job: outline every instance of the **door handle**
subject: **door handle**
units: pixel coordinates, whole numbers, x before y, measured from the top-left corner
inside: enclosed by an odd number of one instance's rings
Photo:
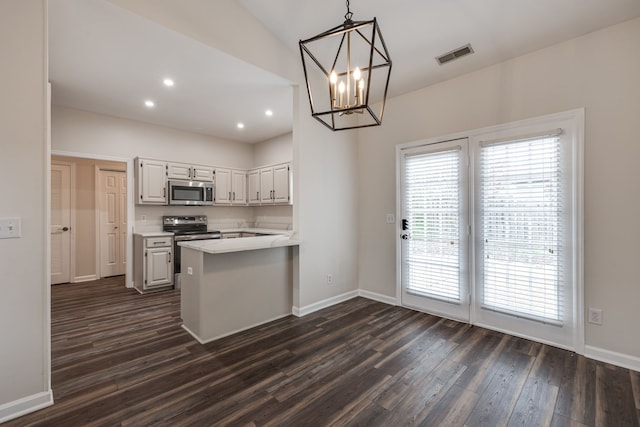
[[[70,228],[65,226],[65,227],[62,228],[63,233],[64,232],[69,231]]]

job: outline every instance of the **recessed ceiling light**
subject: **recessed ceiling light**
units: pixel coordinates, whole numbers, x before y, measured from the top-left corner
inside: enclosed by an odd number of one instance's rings
[[[246,126],[242,123],[237,123],[237,127],[238,129],[242,129]]]
[[[265,115],[269,117],[273,116],[273,111],[268,109],[268,110],[265,111]]]
[[[174,82],[173,80],[169,78],[165,78],[163,81],[163,84],[168,87],[170,87],[174,86]]]
[[[149,108],[151,108],[155,106],[155,103],[154,102],[150,100],[146,100],[144,104]]]

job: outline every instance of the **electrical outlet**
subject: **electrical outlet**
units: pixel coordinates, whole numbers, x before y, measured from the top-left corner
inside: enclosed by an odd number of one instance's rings
[[[395,223],[395,215],[391,213],[387,213],[389,214],[386,214],[386,222],[387,224],[391,224]]]
[[[192,267],[187,267],[187,274],[189,275],[193,275],[193,271]]]
[[[588,314],[588,322],[594,324],[598,325],[602,325],[603,321],[603,317],[602,309],[590,308],[589,307]]]
[[[332,274],[327,274],[327,284],[333,284],[334,282],[334,278]]]

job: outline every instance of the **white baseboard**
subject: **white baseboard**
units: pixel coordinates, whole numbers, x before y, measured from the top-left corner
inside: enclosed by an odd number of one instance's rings
[[[362,297],[379,302],[395,306],[399,305],[395,297],[388,296],[365,290],[359,289],[358,294]]]
[[[91,281],[98,280],[99,277],[97,275],[93,274],[92,275],[78,276],[74,277],[73,282],[74,283],[78,283]]]
[[[201,344],[206,344],[228,336],[239,333],[258,326],[287,317],[291,315],[291,312],[286,314],[280,315],[270,319],[245,327],[226,333],[211,338],[205,339],[202,338],[196,334],[183,324],[182,328],[186,331],[195,339]]]
[[[592,359],[640,372],[640,357],[633,356],[615,352],[592,346],[586,345],[585,348],[584,356]]]
[[[0,405],[0,424],[27,414],[44,408],[53,405],[54,401],[53,398],[53,394],[51,390],[39,393],[24,397],[20,399]]]
[[[349,292],[326,299],[303,307],[292,306],[292,314],[298,317],[301,317],[310,314],[314,312],[340,303],[359,296],[359,292],[356,290]]]

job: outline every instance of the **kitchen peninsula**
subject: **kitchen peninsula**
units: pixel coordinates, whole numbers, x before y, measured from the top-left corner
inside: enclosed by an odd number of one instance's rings
[[[294,266],[298,258],[298,247],[301,242],[295,239],[289,234],[279,234],[216,240],[206,240],[180,243],[182,250],[181,309],[184,328],[201,343],[206,343],[223,337],[291,314],[293,296]]]

